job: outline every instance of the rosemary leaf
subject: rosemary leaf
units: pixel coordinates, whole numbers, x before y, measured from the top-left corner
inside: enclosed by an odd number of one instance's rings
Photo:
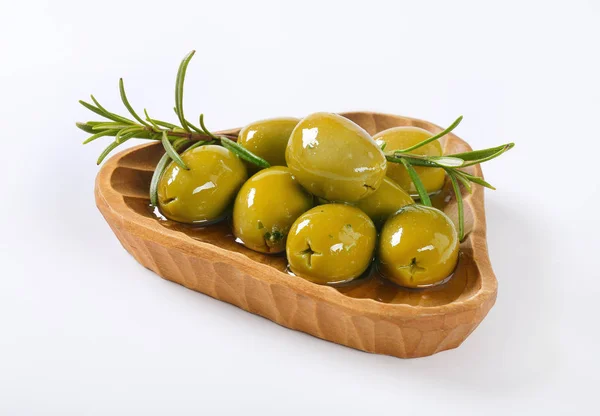
[[[447,170],[447,172],[451,181],[454,193],[456,198],[458,211],[459,235],[459,241],[462,241],[464,238],[464,209],[462,196],[458,182],[454,172],[451,170]]]
[[[190,122],[186,118],[186,122],[190,128],[191,127],[196,133],[203,134],[204,134],[204,130],[203,132],[202,129],[196,126]]]
[[[449,167],[454,168],[463,166],[464,161],[458,158],[446,156],[425,156],[409,154],[403,154],[399,153],[393,156],[386,155],[386,159],[395,163],[401,163],[400,159],[407,159],[413,166],[418,166],[442,168]]]
[[[189,169],[180,156],[174,148],[167,135],[167,131],[162,131],[162,143],[164,148],[166,152],[173,161],[179,165],[182,169],[189,170]]]
[[[98,131],[105,130],[123,129],[131,127],[132,126],[128,125],[121,124],[117,122],[108,122],[106,123],[98,124],[92,127],[92,130],[96,132]]]
[[[202,130],[194,125],[188,120],[186,118],[186,122],[189,127],[197,133],[201,134],[205,134]],[[177,115],[177,108],[174,107],[173,109],[176,115]]]
[[[120,131],[116,129],[114,130],[105,130],[101,132],[95,134],[90,137],[83,142],[83,144],[87,144],[97,139],[98,138],[106,136],[113,136],[115,135]]]
[[[124,129],[119,130],[116,135],[115,137],[115,141],[117,144],[121,144],[122,143],[120,139],[122,135],[122,133],[123,135],[126,129],[127,131],[127,128],[122,128]]]
[[[189,140],[185,138],[178,138],[172,142],[173,146],[174,149],[178,151],[180,150],[184,143],[189,143]]]
[[[148,113],[146,108],[144,108],[144,113],[146,117],[146,120],[151,124],[155,131],[160,131],[161,129],[154,121],[153,119],[149,117]]]
[[[100,104],[93,95],[90,95],[90,97],[94,103],[97,107],[99,109],[103,112],[105,117],[107,118],[114,119],[111,117],[114,117],[115,121],[119,121],[126,124],[136,124],[134,121],[124,117],[118,115],[108,111],[102,106]]]
[[[471,184],[468,179],[465,178],[462,174],[463,172],[459,170],[452,170],[455,174],[457,179],[460,181],[470,195],[472,193],[472,189]]]
[[[140,128],[133,128],[129,129],[123,129],[123,130],[119,132],[118,136],[116,136],[116,141],[120,144],[130,139],[131,138],[136,137],[139,132],[140,134]]]
[[[159,133],[157,138],[153,135],[157,134],[152,131],[145,129],[145,130],[137,132],[134,137],[137,138],[141,139],[154,140],[160,140],[160,135]]]
[[[463,166],[464,162],[462,159],[456,157],[444,156],[432,156],[428,159],[438,164],[439,165],[446,167],[459,167]]]
[[[501,155],[507,151],[514,147],[514,143],[510,143],[501,148],[500,150],[495,153],[491,154],[488,155],[479,159],[476,159],[468,162],[463,165],[465,167],[474,165],[482,163],[493,159]]]
[[[514,143],[509,143],[500,146],[468,152],[446,155],[452,157],[457,157],[466,161],[471,161],[483,159],[496,155],[499,152],[504,152],[509,150],[514,147]]]
[[[161,126],[170,129],[175,129],[179,127],[175,125],[174,124],[156,119],[151,119],[151,122],[153,122],[153,124],[158,124],[156,125]]]
[[[110,143],[100,155],[98,159],[97,160],[97,166],[98,164],[99,166],[109,153],[117,147],[119,146],[119,142],[118,144],[115,140],[114,142]]]
[[[119,87],[121,99],[123,103],[131,115],[144,126],[150,127],[151,126],[147,123],[140,117],[138,115],[132,107],[129,102],[127,98],[124,86],[123,78],[119,78]]]
[[[471,182],[475,183],[490,189],[495,190],[496,190],[496,188],[481,178],[473,175],[468,174],[465,172],[461,172],[464,177]]]
[[[93,126],[88,123],[76,122],[76,126],[80,129],[90,134],[94,134],[95,132],[92,128]]]
[[[209,136],[214,139],[218,139],[216,136],[207,129],[204,123],[204,114],[200,114],[199,119],[199,121],[202,131]]]
[[[411,165],[420,166],[441,168],[443,166],[431,161],[425,157],[415,157],[415,155],[402,155],[398,154],[397,157],[390,155],[386,155],[386,159],[391,162],[396,163],[402,163],[402,160],[407,160]]]
[[[151,205],[155,207],[158,206],[158,197],[157,193],[158,185],[164,171],[171,160],[171,159],[168,153],[165,153],[161,158],[158,163],[153,173],[150,184],[150,188],[149,192],[150,200]]]
[[[427,192],[420,178],[415,170],[409,161],[404,158],[400,158],[401,162],[407,170],[409,175],[414,183],[422,203],[427,206],[432,206],[431,201]]]
[[[197,127],[187,120],[186,121],[189,127],[197,133],[201,134],[205,134],[204,133],[201,129]]]
[[[271,165],[265,160],[252,153],[237,143],[223,136],[219,138],[221,140],[221,144],[226,148],[231,151],[235,154],[242,159],[254,164],[262,168],[267,168]]]
[[[79,100],[79,103],[85,107],[89,110],[99,115],[114,121],[119,122],[121,121],[118,118],[114,117],[110,114],[106,114],[98,108],[93,105],[86,102],[82,100]]]
[[[187,67],[190,61],[195,53],[195,50],[193,50],[183,59],[180,65],[177,76],[176,80],[175,97],[175,102],[176,112],[180,121],[181,126],[187,131],[191,131],[184,116],[183,105],[183,100],[184,84]]]
[[[462,114],[448,127],[441,132],[412,146],[401,150],[396,150],[397,153],[404,153],[409,152],[423,146],[444,136],[449,133],[453,130],[459,125],[463,118]]]

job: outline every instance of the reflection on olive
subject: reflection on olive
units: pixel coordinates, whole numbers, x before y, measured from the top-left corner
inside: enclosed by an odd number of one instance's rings
[[[388,152],[405,149],[414,145],[432,136],[432,132],[413,126],[402,126],[385,130],[377,134],[373,138],[379,147],[385,143],[385,151]],[[445,173],[443,169],[427,167],[415,166],[415,169],[427,192],[432,193],[441,189],[445,180]],[[395,182],[412,195],[416,195],[417,191],[406,169],[403,165],[396,163],[389,163],[387,173]],[[440,143],[436,140],[414,150],[408,153],[419,155],[434,156],[442,156],[442,149]]]
[[[379,187],[386,173],[386,160],[384,154],[367,132],[351,121],[337,114],[325,113],[315,113],[301,120],[291,134],[286,151],[286,162],[295,177],[310,193],[331,201],[343,201],[350,202],[357,201],[371,194]]]
[[[173,162],[168,165],[159,182],[157,191],[160,210],[165,217],[183,223],[211,222],[223,218],[234,199],[237,192],[247,178],[246,168],[240,159],[230,151],[222,146],[212,145],[205,145],[184,152],[181,157],[190,170],[183,169]]]
[[[294,223],[289,233],[286,249],[289,265],[292,272],[310,281],[322,284],[349,281],[361,275],[369,266],[372,260],[376,239],[376,230],[370,218],[359,209],[349,205],[339,204],[327,204],[318,206],[302,214]]]
[[[378,189],[373,193],[357,202],[355,206],[359,208],[369,216],[373,221],[377,229],[381,228],[388,217],[396,212],[401,208],[407,205],[414,204],[414,201],[409,194],[391,179],[389,177],[385,177]]]
[[[379,263],[379,269],[386,278],[402,286],[414,288],[439,283],[452,274],[458,260],[459,244],[457,231],[452,221],[441,211],[431,207],[418,205],[407,205],[387,220],[381,232],[378,251]]]
[[[285,250],[287,235],[294,221],[303,213],[313,207],[313,197],[304,190],[293,178],[288,168],[284,167],[272,167],[263,170],[251,177],[242,187],[235,200],[233,212],[233,233],[247,247],[253,250],[266,253],[277,253]]]
[[[238,143],[251,152],[267,161],[272,166],[286,166],[285,155],[286,147],[291,133],[300,120],[296,118],[274,118],[272,119],[262,120],[251,123],[242,128],[238,136]],[[258,169],[253,165],[250,169],[254,171]]]

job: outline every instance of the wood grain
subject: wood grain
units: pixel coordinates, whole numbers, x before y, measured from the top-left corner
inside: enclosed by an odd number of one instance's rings
[[[97,206],[124,248],[141,264],[164,278],[264,317],[283,326],[359,350],[405,358],[426,356],[459,346],[481,322],[495,302],[497,291],[497,281],[492,269],[487,252],[483,187],[475,186],[472,194],[464,193],[466,231],[468,235],[460,249],[473,260],[477,276],[475,288],[448,303],[432,306],[382,303],[375,300],[349,297],[330,287],[317,285],[282,272],[264,263],[256,261],[241,253],[194,239],[183,233],[164,228],[156,219],[140,213],[134,206],[143,206],[147,199],[149,178],[162,152],[158,144],[146,144],[126,150],[114,156],[102,166],[96,179],[95,194]],[[400,116],[366,112],[342,113],[372,134],[399,125],[414,125],[436,133],[442,128],[428,122]],[[462,152],[471,148],[454,134],[449,134],[442,141],[446,153]],[[455,221],[457,213],[455,201],[451,200],[444,209]],[[474,173],[481,175],[480,166],[472,167]],[[238,129],[232,129],[227,132],[237,133]]]

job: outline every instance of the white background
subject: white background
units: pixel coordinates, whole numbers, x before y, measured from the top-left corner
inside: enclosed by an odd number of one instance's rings
[[[595,414],[599,382],[599,201],[600,1],[472,1],[387,1],[168,1],[131,3],[124,1],[0,1],[0,138],[3,168],[0,184],[0,415],[321,414],[501,415],[506,414]],[[188,114],[206,113],[209,129],[233,127],[266,117],[364,109],[413,116],[447,126],[460,113],[466,117],[456,133],[479,149],[515,140],[516,149],[485,166],[486,176],[499,190],[486,193],[490,254],[499,282],[498,301],[485,320],[460,348],[423,359],[405,360],[363,353],[289,330],[224,303],[163,280],[140,266],[122,249],[93,204],[95,160],[107,141],[81,146],[86,134],[74,128],[74,121],[96,118],[76,103],[93,92],[106,107],[121,111],[116,80],[124,76],[132,105],[141,110],[145,105],[155,117],[172,119],[173,83],[180,59],[191,49],[199,51],[189,66],[185,101]]]

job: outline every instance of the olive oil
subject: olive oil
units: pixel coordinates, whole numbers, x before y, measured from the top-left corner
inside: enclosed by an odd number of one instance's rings
[[[383,278],[374,263],[360,278],[348,283],[339,285],[332,285],[331,288],[349,297],[393,304],[402,304],[416,306],[437,306],[447,304],[476,290],[478,284],[476,268],[469,250],[462,250],[457,267],[452,275],[442,283],[424,288],[412,289],[401,287]],[[137,198],[127,200],[129,206],[139,213],[156,219],[161,225],[174,231],[181,232],[196,240],[206,243],[213,244],[230,251],[240,253],[255,261],[269,266],[286,274],[291,279],[300,278],[288,273],[288,264],[284,253],[273,255],[259,253],[245,247],[237,241],[231,231],[231,227],[227,220],[212,225],[198,226],[179,223],[165,219],[155,208],[148,206],[148,201]]]

